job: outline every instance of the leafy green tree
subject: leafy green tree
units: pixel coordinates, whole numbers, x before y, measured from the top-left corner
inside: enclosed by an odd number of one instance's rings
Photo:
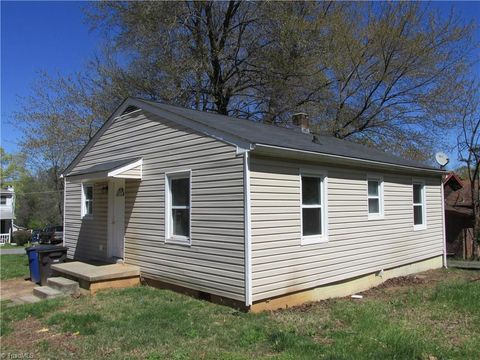
[[[62,222],[63,200],[63,189],[56,189],[55,184],[57,181],[58,171],[54,169],[40,170],[34,173],[26,166],[26,155],[21,153],[19,154],[8,154],[0,147],[2,176],[2,187],[7,186],[13,186],[15,193],[15,214],[16,218],[15,223],[22,226],[30,228],[40,228],[48,224],[58,224]]]
[[[33,175],[29,175],[22,178],[20,191],[17,192],[17,212],[16,210],[17,223],[23,226],[34,229],[41,228],[49,224],[61,224],[63,216],[60,212],[64,205],[58,199],[62,199],[63,191],[58,195],[53,185],[54,181],[53,177],[55,172],[51,170],[42,170]]]
[[[25,156],[22,154],[10,154],[5,151],[2,146],[0,149],[0,160],[1,164],[0,185],[3,188],[7,186],[11,186],[15,187],[16,183],[25,171]]]

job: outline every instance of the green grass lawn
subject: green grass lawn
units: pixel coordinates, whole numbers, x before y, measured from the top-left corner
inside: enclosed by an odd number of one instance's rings
[[[0,279],[3,280],[20,277],[26,277],[29,273],[29,266],[28,259],[26,255],[0,255]]]
[[[46,301],[37,304],[12,307],[2,310],[2,352],[34,353],[35,358],[54,358],[169,359],[426,359],[480,359],[480,272],[455,270],[439,270],[432,273],[433,279],[420,284],[396,284],[367,292],[362,300],[346,298],[331,300],[286,310],[256,314],[242,313],[228,307],[213,304],[169,291],[146,287],[105,291],[93,296]]]
[[[5,244],[0,246],[0,249],[21,249],[25,248],[25,246],[21,246],[10,244]]]

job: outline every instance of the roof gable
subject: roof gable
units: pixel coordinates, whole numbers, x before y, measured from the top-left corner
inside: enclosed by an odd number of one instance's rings
[[[113,123],[118,118],[122,116],[127,115],[137,110],[143,110],[171,121],[226,143],[233,145],[237,147],[237,152],[240,153],[251,149],[252,144],[246,140],[234,135],[195,121],[185,117],[180,116],[165,109],[156,108],[147,102],[139,99],[131,98],[127,98],[112,114],[67,167],[62,173],[62,177],[70,173],[83,157],[98,141]]]
[[[453,172],[450,172],[444,179],[444,186],[449,186],[455,191],[463,187],[463,182],[457,174]]]

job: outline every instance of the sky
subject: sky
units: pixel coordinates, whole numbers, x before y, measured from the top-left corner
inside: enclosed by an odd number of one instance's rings
[[[12,116],[20,107],[19,98],[29,96],[31,87],[41,70],[51,74],[68,74],[82,69],[87,61],[98,51],[101,38],[98,33],[90,31],[89,26],[85,23],[82,8],[86,6],[87,2],[63,1],[52,2],[48,1],[29,2],[25,1],[1,1],[1,67],[0,71],[1,83],[1,99],[0,104],[1,126],[1,146],[5,148],[8,153],[18,152],[18,144],[22,134],[15,126]],[[474,19],[480,24],[480,2],[455,2],[455,7],[466,21]],[[453,2],[431,2],[432,8],[437,8],[443,13],[448,14]],[[456,156],[451,152],[449,157],[453,160]],[[480,34],[477,33],[477,39],[480,40]],[[477,68],[480,73],[480,64]]]
[[[14,127],[12,116],[15,111],[19,109],[19,97],[24,97],[30,95],[30,89],[40,71],[45,71],[51,74],[61,73],[66,74],[81,70],[85,64],[98,50],[98,45],[101,40],[98,34],[90,31],[89,26],[84,21],[82,9],[87,3],[70,1],[60,2],[39,2],[1,1],[1,145],[9,152],[16,152],[18,142],[21,137],[20,131]]]

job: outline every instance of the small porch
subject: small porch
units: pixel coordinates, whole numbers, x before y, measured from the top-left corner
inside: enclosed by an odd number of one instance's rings
[[[97,261],[108,263],[123,263],[125,258],[125,229],[129,220],[129,214],[126,210],[126,203],[131,200],[142,179],[142,168],[143,160],[139,158],[130,158],[103,163],[65,174],[66,183],[65,230],[65,245],[70,248],[69,258],[85,262]]]
[[[51,265],[52,277],[63,277],[78,282],[80,288],[87,290],[93,295],[100,290],[114,288],[121,288],[132,287],[140,284],[140,268],[137,266],[121,264],[94,265],[77,261]]]
[[[10,244],[12,239],[13,221],[12,219],[6,218],[5,219],[4,215],[2,211],[0,214],[1,221],[0,219],[0,245],[6,244]]]
[[[0,233],[0,245],[9,244],[11,243],[11,234],[9,233]]]

